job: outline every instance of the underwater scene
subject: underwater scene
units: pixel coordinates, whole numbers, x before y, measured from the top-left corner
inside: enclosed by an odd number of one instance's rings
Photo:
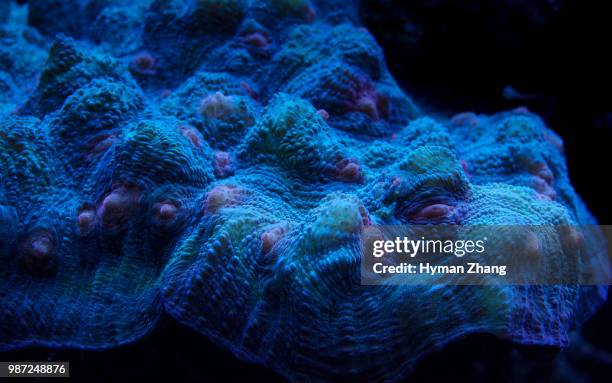
[[[601,5],[573,0],[131,0],[0,0],[0,380],[51,378],[90,382],[128,381],[403,382],[608,382],[612,377],[612,305],[608,300],[611,271],[612,218],[608,185],[612,123],[610,67],[604,58],[611,35],[606,29],[610,13]]]

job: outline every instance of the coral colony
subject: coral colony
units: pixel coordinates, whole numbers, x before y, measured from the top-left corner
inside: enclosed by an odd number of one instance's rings
[[[472,332],[489,333],[520,344],[565,346],[571,329],[589,317],[607,296],[605,288],[566,286],[366,286],[359,283],[358,235],[364,226],[407,224],[588,224],[596,222],[570,185],[560,138],[525,108],[488,115],[465,113],[449,119],[424,115],[389,74],[381,49],[359,20],[356,5],[343,1],[274,0],[30,1],[25,17],[16,6],[0,15],[0,215],[0,349],[9,350],[34,345],[56,348],[104,349],[132,342],[151,332],[163,312],[248,361],[263,364],[294,381],[346,379],[394,382],[408,375],[424,355]],[[565,240],[569,247],[598,248],[600,239],[566,231]],[[532,245],[531,257],[546,257]]]

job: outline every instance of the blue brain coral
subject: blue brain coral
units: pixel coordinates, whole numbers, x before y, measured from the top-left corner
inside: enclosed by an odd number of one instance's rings
[[[606,297],[606,289],[569,286],[362,286],[359,281],[359,254],[353,245],[363,225],[441,222],[460,224],[591,224],[595,222],[569,184],[561,140],[536,116],[521,109],[489,116],[466,113],[448,120],[424,116],[391,77],[375,39],[358,23],[357,6],[338,1],[314,3],[307,0],[189,0],[121,2],[111,1],[28,1],[29,15],[13,5],[11,17],[0,26],[0,180],[0,350],[15,349],[31,345],[100,349],[132,342],[153,330],[162,311],[233,351],[239,357],[265,365],[294,380],[362,379],[391,382],[405,376],[425,354],[472,332],[487,332],[518,343],[565,346],[571,329],[588,317]],[[597,249],[600,239],[588,237],[588,248]]]

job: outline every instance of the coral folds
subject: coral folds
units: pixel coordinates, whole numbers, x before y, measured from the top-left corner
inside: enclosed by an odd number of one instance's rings
[[[486,116],[468,113],[449,119],[424,115],[390,75],[380,48],[368,31],[359,25],[358,6],[344,1],[274,0],[144,0],[127,2],[108,0],[28,1],[26,6],[11,5],[0,31],[0,350],[34,346],[103,349],[134,341],[151,332],[163,312],[227,348],[242,359],[266,365],[294,381],[347,379],[391,382],[406,376],[421,358],[455,339],[474,332],[490,333],[517,343],[560,346],[568,344],[568,332],[590,315],[607,296],[604,288],[567,286],[361,286],[359,279],[359,253],[355,245],[363,225],[426,223],[554,225],[596,222],[569,184],[561,139],[525,108]],[[597,249],[599,239],[587,237],[586,249]]]

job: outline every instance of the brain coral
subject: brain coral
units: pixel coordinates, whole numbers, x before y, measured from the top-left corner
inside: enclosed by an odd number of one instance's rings
[[[521,109],[488,116],[465,113],[449,119],[425,116],[395,82],[373,37],[359,24],[357,5],[342,1],[276,0],[145,0],[130,2],[109,0],[28,1],[29,13],[13,4],[11,17],[0,26],[0,298],[0,350],[36,346],[100,349],[132,342],[153,330],[162,311],[234,352],[240,358],[265,365],[293,380],[349,380],[396,381],[410,372],[422,357],[457,338],[479,331],[524,344],[565,346],[569,331],[588,317],[606,297],[605,288],[565,286],[363,286],[359,280],[359,253],[354,246],[363,225],[381,224],[440,223],[463,224],[588,224],[596,222],[570,186],[561,141],[537,116]],[[599,238],[586,237],[587,249],[597,250]]]

